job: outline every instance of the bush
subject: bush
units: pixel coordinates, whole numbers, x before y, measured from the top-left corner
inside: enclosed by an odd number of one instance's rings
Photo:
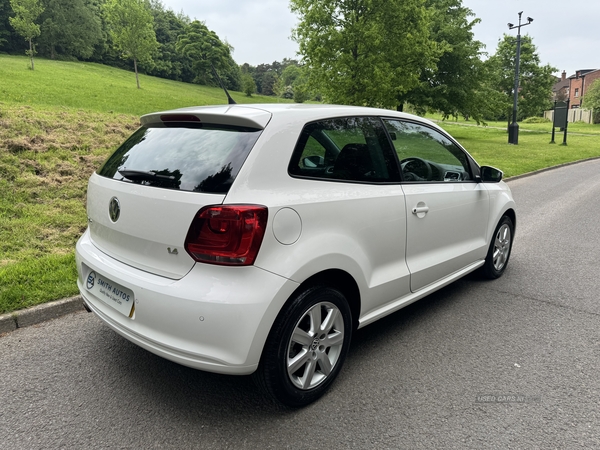
[[[530,117],[523,120],[522,119],[522,123],[534,124],[537,123],[551,123],[551,120],[547,119],[543,117]]]
[[[306,90],[306,85],[297,85],[294,89],[293,96],[293,100],[297,103],[303,103],[309,99],[309,94],[307,88]]]

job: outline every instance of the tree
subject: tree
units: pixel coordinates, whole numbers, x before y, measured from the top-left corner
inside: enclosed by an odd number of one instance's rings
[[[11,29],[10,22],[10,17],[13,13],[9,0],[0,0],[0,50],[5,50],[9,43],[9,41],[14,34]],[[19,43],[21,42],[19,39]]]
[[[426,0],[426,5],[430,14],[430,37],[436,42],[441,53],[434,68],[425,66],[420,68],[419,84],[405,95],[404,99],[413,105],[418,113],[429,111],[440,111],[444,118],[461,116],[481,120],[486,99],[481,96],[488,93],[482,87],[484,72],[481,59],[483,44],[474,39],[473,27],[481,20],[471,18],[475,14],[469,9],[462,6],[462,0]]]
[[[249,97],[251,97],[256,91],[256,84],[254,80],[250,74],[246,73],[245,73],[243,74],[242,75],[242,89],[245,94]]]
[[[291,11],[298,15],[299,22],[293,33],[293,39],[298,42],[303,63],[308,67],[310,85],[316,90],[320,91],[328,102],[359,105],[390,107],[398,106],[403,95],[418,84],[422,68],[433,68],[439,52],[435,43],[429,39],[429,15],[422,0],[290,0]]]
[[[586,90],[582,102],[584,102],[586,109],[593,109],[593,123],[600,123],[600,79],[596,79]]]
[[[189,18],[181,13],[176,15],[172,10],[166,9],[160,0],[150,0],[150,6],[151,12],[154,18],[154,29],[159,46],[157,54],[154,58],[154,64],[146,68],[147,73],[156,76],[182,81],[192,82],[195,77],[190,59],[176,51],[176,45],[179,35],[183,33],[187,25],[191,22]]]
[[[57,52],[71,56],[86,58],[90,57],[94,50],[94,46],[102,40],[101,22],[94,9],[89,6],[84,0],[45,0],[45,12],[40,16],[41,24],[40,48],[54,60]]]
[[[518,121],[528,117],[541,116],[544,110],[551,108],[552,87],[556,81],[553,73],[558,70],[548,64],[542,66],[531,37],[526,35],[521,37],[520,70],[520,79],[518,109]],[[505,34],[503,38],[499,43],[496,53],[485,62],[489,71],[491,82],[503,96],[503,112],[500,117],[493,117],[497,119],[510,119],[512,110],[515,70],[516,44],[516,38]]]
[[[268,96],[281,94],[282,93],[281,87],[279,83],[279,77],[276,71],[272,70],[263,73],[262,78],[261,87],[262,91],[261,93]]]
[[[105,7],[106,16],[110,31],[111,36],[117,48],[123,52],[125,57],[133,60],[137,86],[139,90],[138,62],[151,62],[153,54],[158,49],[158,44],[153,26],[153,17],[150,11],[148,3],[143,0],[107,0]]]
[[[278,83],[278,91],[282,92],[281,97],[288,99],[292,99],[298,103],[302,103],[310,98],[310,92],[307,81],[307,77],[305,67],[300,65],[295,60],[293,63],[287,64],[281,73]]]
[[[241,73],[239,68],[231,56],[232,48],[229,44],[222,42],[215,32],[208,29],[205,24],[199,21],[193,21],[186,27],[184,31],[179,37],[176,46],[177,51],[191,59],[193,69],[196,75],[194,82],[200,84],[217,86],[219,81],[214,78],[211,66],[212,65],[220,76],[228,89],[240,90],[241,84]]]
[[[25,53],[30,57],[31,69],[34,70],[34,62],[33,58],[35,50],[32,40],[40,35],[40,26],[35,22],[44,9],[39,2],[39,0],[10,0],[11,6],[16,16],[9,19],[10,23],[17,33],[23,37],[29,42],[29,49]]]
[[[296,64],[289,64],[282,72],[280,78],[280,82],[285,86],[293,86],[296,81],[302,74],[301,73],[302,69]]]

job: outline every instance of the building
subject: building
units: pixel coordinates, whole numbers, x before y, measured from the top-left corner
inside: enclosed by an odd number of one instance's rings
[[[584,69],[582,70],[577,70],[575,74],[569,77],[570,84],[569,87],[569,93],[570,107],[573,109],[580,108],[583,106],[582,98],[585,94],[585,90],[595,81],[600,78],[600,69]]]
[[[561,77],[556,79],[559,80],[553,85],[552,89],[553,97],[553,101],[566,101],[569,97],[570,79],[568,79],[566,75],[566,71],[563,71]]]

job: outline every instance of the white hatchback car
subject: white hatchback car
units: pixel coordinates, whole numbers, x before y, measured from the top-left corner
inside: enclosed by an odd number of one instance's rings
[[[76,245],[78,285],[87,308],[128,340],[164,358],[202,370],[230,374],[253,374],[259,385],[276,400],[290,406],[303,406],[319,398],[338,375],[348,350],[353,331],[403,307],[477,269],[489,279],[501,276],[508,263],[516,225],[515,203],[499,169],[480,167],[456,141],[432,122],[410,115],[387,110],[345,106],[264,104],[188,108],[145,115],[141,119],[141,128],[120,146],[88,181],[88,229]]]

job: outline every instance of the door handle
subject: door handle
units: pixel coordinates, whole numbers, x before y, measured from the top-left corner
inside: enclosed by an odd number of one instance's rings
[[[429,207],[424,205],[422,206],[417,206],[412,209],[412,213],[416,215],[423,214],[427,213],[429,211]]]

